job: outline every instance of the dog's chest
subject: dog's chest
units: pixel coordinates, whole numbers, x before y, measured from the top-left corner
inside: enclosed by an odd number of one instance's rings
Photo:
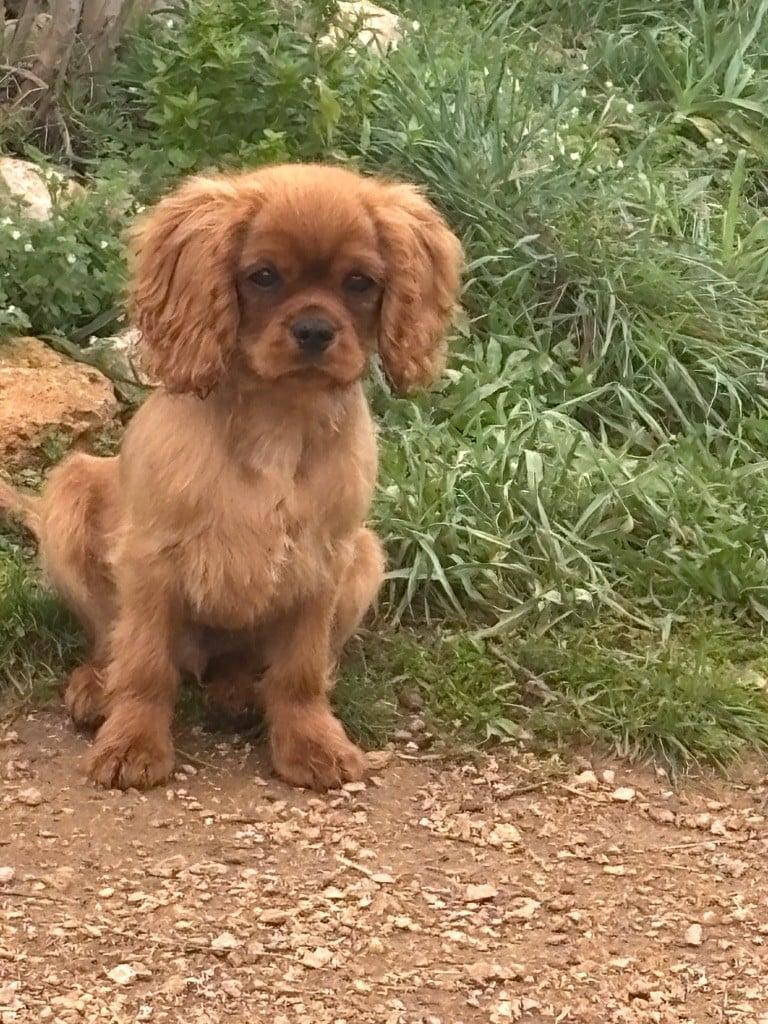
[[[336,567],[346,539],[362,522],[370,502],[375,474],[375,449],[369,443],[346,444],[344,438],[296,435],[274,439],[268,434],[245,461],[231,463],[215,492],[211,494],[206,527],[197,544],[190,549],[192,560],[185,573],[188,600],[196,619],[229,628],[246,626],[294,603],[304,595],[332,585]]]

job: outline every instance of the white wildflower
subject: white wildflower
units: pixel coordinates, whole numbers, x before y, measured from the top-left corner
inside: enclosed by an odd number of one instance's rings
[[[626,107],[627,113],[631,114],[635,110],[635,106],[634,104],[630,102],[631,103],[627,103]]]
[[[31,252],[35,250],[33,246],[30,242],[26,242],[24,246],[24,251],[27,252]]]
[[[71,265],[75,264],[77,262],[77,258],[75,254],[69,253],[66,257],[67,262]]]
[[[19,230],[15,230],[10,233],[11,237],[14,241],[18,240],[21,236],[21,232]]]

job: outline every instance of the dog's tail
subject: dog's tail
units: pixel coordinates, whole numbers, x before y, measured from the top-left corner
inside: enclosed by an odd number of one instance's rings
[[[0,519],[14,520],[19,521],[39,542],[40,536],[40,523],[39,500],[29,495],[22,493],[0,479]]]

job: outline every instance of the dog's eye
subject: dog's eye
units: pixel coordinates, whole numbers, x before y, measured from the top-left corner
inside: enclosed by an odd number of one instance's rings
[[[276,287],[283,282],[279,274],[274,268],[268,267],[262,267],[249,275],[249,280],[254,283],[257,287],[265,289],[271,289]]]
[[[350,273],[344,281],[344,289],[350,293],[359,294],[363,294],[369,291],[374,287],[375,283],[371,278],[364,274],[360,273]]]

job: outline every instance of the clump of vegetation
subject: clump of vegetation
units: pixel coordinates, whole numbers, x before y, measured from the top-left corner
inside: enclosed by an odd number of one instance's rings
[[[34,225],[12,211],[0,219],[0,250],[14,253],[0,282],[0,328],[61,331],[77,342],[114,329],[124,273],[121,231],[139,208],[180,176],[210,166],[236,167],[283,159],[328,159],[417,181],[429,192],[464,239],[468,260],[464,308],[446,381],[431,396],[399,400],[375,390],[384,446],[377,518],[392,558],[381,619],[418,629],[419,641],[374,641],[367,676],[385,688],[397,644],[413,651],[398,672],[426,682],[424,696],[441,722],[460,721],[481,739],[572,733],[614,744],[629,754],[718,761],[742,749],[765,747],[768,713],[760,647],[768,614],[768,236],[765,128],[768,122],[768,3],[753,0],[739,5],[661,2],[486,3],[398,2],[405,38],[385,58],[353,41],[332,47],[321,41],[335,4],[291,5],[272,0],[187,1],[131,25],[109,77],[89,104],[77,88],[61,104],[72,145],[71,169],[89,186],[83,199],[59,206],[51,224]],[[546,700],[527,700],[527,677],[542,678]]]
[[[81,641],[74,623],[60,603],[53,598],[30,567],[29,560],[9,534],[0,533],[0,692],[3,706],[21,704],[33,692],[44,695],[50,693],[62,670],[81,649]]]

